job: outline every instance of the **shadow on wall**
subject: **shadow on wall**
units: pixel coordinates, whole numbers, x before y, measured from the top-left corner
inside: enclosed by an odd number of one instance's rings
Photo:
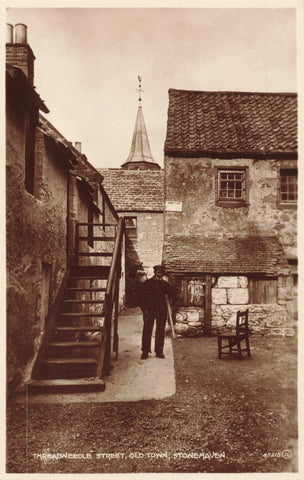
[[[137,305],[136,292],[135,294],[137,277],[136,276],[138,271],[143,269],[143,266],[134,247],[132,240],[126,235],[126,279],[125,302],[126,307],[135,307],[139,305]]]

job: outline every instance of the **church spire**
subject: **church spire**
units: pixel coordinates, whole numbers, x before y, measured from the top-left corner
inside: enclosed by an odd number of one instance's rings
[[[149,141],[144,120],[141,103],[142,99],[141,94],[143,91],[141,83],[141,78],[142,77],[138,76],[139,85],[138,89],[139,95],[138,99],[139,103],[136,121],[134,130],[130,152],[128,157],[126,161],[122,166],[122,168],[127,169],[160,169],[160,167],[155,161],[152,155],[150,148]]]

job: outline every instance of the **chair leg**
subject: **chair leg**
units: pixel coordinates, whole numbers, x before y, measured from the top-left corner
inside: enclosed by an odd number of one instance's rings
[[[221,359],[221,339],[222,338],[218,337],[218,358]]]
[[[246,346],[248,357],[252,356],[251,355],[249,341],[249,337],[246,337]]]
[[[229,341],[229,348],[230,354],[234,353],[232,351],[232,340],[231,339],[227,340]]]
[[[238,356],[241,361],[243,357],[242,356],[241,343],[239,339],[237,342],[237,344]]]

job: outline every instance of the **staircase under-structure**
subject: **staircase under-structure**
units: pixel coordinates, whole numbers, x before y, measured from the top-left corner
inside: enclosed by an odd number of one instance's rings
[[[45,340],[43,351],[37,367],[35,377],[28,385],[30,393],[63,393],[101,391],[105,389],[105,377],[110,373],[112,352],[118,355],[118,316],[119,282],[121,274],[121,258],[124,227],[123,219],[119,218],[118,225],[108,224],[77,224],[76,235],[76,264],[70,267],[58,313],[56,319]],[[81,248],[81,242],[87,242],[89,236],[79,235],[83,227],[101,228],[104,234],[93,237],[93,246],[97,241],[103,245],[99,250],[93,249],[86,250]],[[91,264],[80,265],[82,257],[95,258]],[[115,232],[110,235],[105,233],[107,228]]]

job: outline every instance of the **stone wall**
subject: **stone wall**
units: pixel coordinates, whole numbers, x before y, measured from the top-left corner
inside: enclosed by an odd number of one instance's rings
[[[162,259],[163,237],[163,212],[135,212],[121,212],[120,215],[127,216],[132,216],[137,218],[137,232],[136,237],[129,236],[127,230],[126,233],[126,304],[130,306],[135,306],[135,301],[133,291],[135,279],[136,268],[142,266],[149,279],[154,273],[153,266],[161,263]]]
[[[165,212],[165,235],[202,235],[206,236],[239,235],[245,236],[262,234],[271,235],[278,234],[282,244],[287,254],[297,255],[297,212],[295,208],[278,204],[279,168],[296,168],[296,161],[241,159],[179,158],[165,157],[165,189],[166,201],[182,202],[182,212]],[[222,206],[216,205],[216,167],[248,167],[247,187],[248,191],[248,206],[237,208],[226,208]]]
[[[153,275],[153,265],[161,263],[162,258],[163,238],[163,212],[139,212],[125,213],[124,211],[123,216],[137,216],[137,234],[136,238],[130,236],[129,248],[127,248],[127,256],[140,264],[142,264],[148,276],[148,277]]]
[[[177,336],[185,336],[194,337],[203,335],[204,314],[204,310],[199,307],[180,307],[177,312],[175,316],[176,323],[175,324],[175,329]]]
[[[65,169],[51,158],[51,153],[45,146],[42,133],[37,130],[36,155],[37,162],[44,161],[39,166],[40,175],[35,179],[40,184],[35,186],[36,196],[26,192],[24,185],[25,172],[24,151],[24,130],[25,114],[7,107],[6,151],[7,167],[6,188],[7,226],[7,259],[8,265],[7,288],[7,377],[9,388],[15,388],[29,379],[32,367],[42,339],[48,307],[55,299],[66,269],[67,195],[67,178]]]
[[[259,304],[249,304],[248,278],[245,276],[219,276],[212,290],[212,304],[211,333],[215,334],[220,331],[234,329],[236,324],[236,314],[238,310],[245,310],[249,307],[249,327],[252,333],[267,336],[291,336],[295,335],[297,324],[288,310],[286,299],[289,293],[289,288],[288,283],[279,278],[279,286],[278,291],[280,298],[277,303]],[[204,334],[204,311],[203,307],[179,307],[175,316],[176,321],[175,326],[177,336],[188,336],[192,337],[199,336]]]
[[[236,323],[236,311],[249,308],[249,326],[252,332],[267,335],[274,335],[291,336],[295,334],[294,328],[295,324],[292,318],[288,314],[285,301],[281,301],[281,304],[249,304],[248,279],[246,276],[220,276],[212,290],[212,327],[213,331],[224,328],[233,329]],[[283,287],[281,285],[281,300],[287,294],[287,290],[282,291]]]

